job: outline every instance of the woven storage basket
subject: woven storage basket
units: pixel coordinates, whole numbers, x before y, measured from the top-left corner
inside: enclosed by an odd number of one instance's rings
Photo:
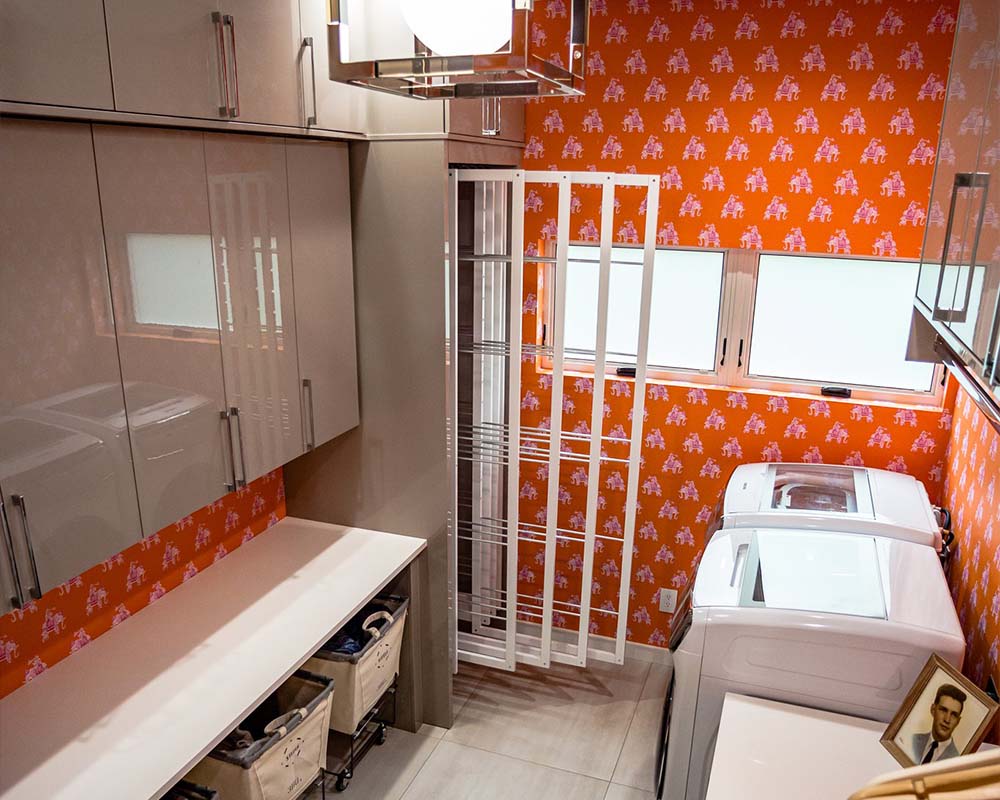
[[[353,733],[364,716],[369,712],[392,683],[398,673],[402,639],[409,602],[407,598],[392,596],[373,599],[346,627],[350,632],[369,637],[360,652],[349,654],[333,652],[325,645],[304,665],[306,670],[334,679],[337,687],[330,724],[333,730],[344,733]]]
[[[299,669],[239,725],[258,737],[250,746],[236,750],[226,750],[219,746],[201,761],[185,776],[185,780],[204,785],[218,791],[218,800],[294,800],[310,787],[325,766],[333,681]]]

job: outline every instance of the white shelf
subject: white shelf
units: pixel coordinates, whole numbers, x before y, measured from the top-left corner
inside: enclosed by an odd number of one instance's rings
[[[386,533],[286,518],[272,528],[12,694],[0,701],[0,796],[3,800],[76,799],[87,797],[128,800],[159,797],[355,613],[424,549],[424,540]]]

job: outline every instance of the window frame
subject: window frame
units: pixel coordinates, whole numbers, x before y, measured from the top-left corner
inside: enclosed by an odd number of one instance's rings
[[[749,372],[760,257],[771,255],[842,259],[840,254],[792,253],[781,250],[750,250],[735,248],[720,248],[723,257],[722,286],[717,330],[714,369],[696,370],[647,365],[647,379],[660,382],[717,386],[721,388],[769,393],[823,397],[823,388],[833,386],[850,390],[852,401],[938,408],[942,406],[944,395],[944,367],[941,363],[934,365],[929,391],[918,391],[845,383],[822,383],[801,379],[755,376]],[[551,330],[553,309],[550,300],[553,264],[538,263],[538,297],[539,307],[537,341],[547,343],[546,329]],[[565,375],[591,377],[595,371],[593,361],[566,354]],[[609,355],[606,371],[608,377],[631,379],[616,372],[625,363],[613,361]],[[540,354],[536,359],[536,368],[543,373],[552,371],[552,359]],[[919,263],[919,259],[886,259],[862,255],[850,255],[851,260],[885,261],[889,260]],[[657,250],[690,251],[698,248],[657,245]],[[592,242],[572,241],[571,246],[595,246]],[[636,246],[614,243],[615,248]]]

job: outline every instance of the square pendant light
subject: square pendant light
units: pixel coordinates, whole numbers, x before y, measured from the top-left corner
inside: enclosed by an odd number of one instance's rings
[[[329,47],[329,79],[417,99],[576,96],[584,95],[584,70],[589,14],[589,0],[549,0],[546,6],[547,17],[566,24],[564,42],[550,42],[547,57],[538,53],[540,40],[532,37],[533,0],[330,0]]]

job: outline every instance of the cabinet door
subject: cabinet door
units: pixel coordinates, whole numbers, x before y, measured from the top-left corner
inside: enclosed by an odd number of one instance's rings
[[[229,5],[203,0],[182,0],[168,4],[154,0],[106,0],[109,42],[115,78],[116,106],[117,110],[201,118],[233,118],[242,121],[300,126],[302,101],[297,69],[300,46],[297,0],[231,0]]]
[[[217,280],[223,311],[223,362],[228,405],[239,410],[234,424],[237,436],[240,481],[249,481],[299,456],[304,450],[296,345],[295,318],[284,141],[278,138],[216,134],[204,134]]]
[[[221,22],[212,19],[219,6],[212,0],[177,0],[167,3],[156,0],[105,0],[108,40],[114,74],[115,108],[120,111],[206,118],[228,117],[226,42],[227,32]]]
[[[306,447],[315,447],[358,425],[359,421],[348,154],[347,145],[288,139],[286,143],[292,245],[299,374],[303,383],[303,410]]]
[[[220,415],[226,407],[203,141],[201,133],[116,126],[95,126],[94,135],[119,349],[144,532],[149,535],[224,495],[233,486],[228,427]]]
[[[75,0],[71,4],[60,0],[4,0],[0,5],[0,98],[11,101],[105,109],[113,109],[111,74],[102,0]]]
[[[7,120],[0,127],[0,261],[0,316],[4,332],[0,340],[0,363],[4,364],[5,380],[0,383],[0,480],[25,589],[46,591],[139,540],[141,531],[104,253],[98,190],[90,125]]]
[[[329,52],[327,36],[328,18],[328,4],[322,0],[299,0],[302,38],[311,37],[311,47],[304,46],[301,62],[302,70],[302,82],[306,117],[316,117],[311,127],[331,130],[361,133],[367,131],[367,111],[369,90],[332,81],[328,77]]]

